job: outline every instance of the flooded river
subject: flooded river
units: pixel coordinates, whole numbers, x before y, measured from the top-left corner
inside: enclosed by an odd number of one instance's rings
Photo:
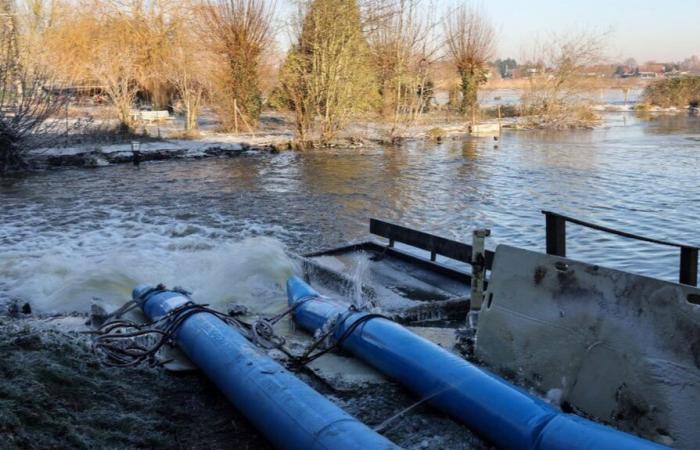
[[[273,281],[279,283],[294,269],[284,251],[301,252],[327,247],[367,235],[368,217],[381,218],[467,242],[474,227],[491,228],[490,248],[502,242],[538,250],[544,249],[544,218],[540,211],[544,208],[638,234],[700,245],[700,117],[674,116],[645,121],[625,113],[607,116],[605,126],[593,131],[549,132],[507,132],[500,141],[459,139],[439,144],[409,143],[397,148],[356,149],[256,155],[227,160],[173,161],[88,169],[63,169],[0,181],[0,296],[27,300],[46,311],[84,309],[94,297],[116,301],[125,298],[133,285],[141,282],[177,284],[195,290],[199,299],[230,301],[259,296]],[[569,253],[574,258],[672,280],[677,279],[678,250],[640,243],[570,226]]]

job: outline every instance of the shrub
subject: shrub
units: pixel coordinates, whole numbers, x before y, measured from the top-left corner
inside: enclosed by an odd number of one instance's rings
[[[671,107],[686,108],[700,103],[700,76],[695,76],[691,77],[687,77],[667,79],[663,79],[655,82],[646,87],[643,97],[644,101],[653,105],[666,108]]]
[[[443,140],[447,135],[445,130],[441,128],[437,127],[436,127],[427,131],[427,137],[432,140],[438,141],[439,142]]]
[[[37,138],[41,136],[54,136],[58,135],[59,122],[48,120],[55,114],[62,109],[66,102],[65,98],[52,94],[47,85],[47,78],[42,75],[7,70],[7,66],[1,66],[0,71],[0,173],[20,170],[26,167],[24,157],[26,152]]]

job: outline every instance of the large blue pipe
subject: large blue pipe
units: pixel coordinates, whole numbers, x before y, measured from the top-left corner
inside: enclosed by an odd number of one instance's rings
[[[343,348],[411,390],[421,398],[430,398],[429,403],[460,421],[498,447],[504,449],[574,450],[627,449],[652,449],[665,448],[656,444],[573,415],[563,413],[537,398],[421,337],[392,321],[378,317],[362,322],[341,344]],[[289,303],[296,306],[294,317],[297,324],[312,333],[334,318],[339,318],[334,332],[336,340],[367,313],[349,311],[348,307],[320,295],[300,279],[292,276],[287,283]]]
[[[175,333],[178,345],[197,366],[211,379],[226,396],[267,438],[276,447],[282,449],[325,449],[329,450],[350,449],[400,449],[397,446],[336,406],[255,347],[236,330],[214,315],[206,312],[198,312],[186,319]],[[139,302],[146,315],[153,320],[157,320],[171,311],[192,301],[181,293],[165,290],[154,290],[147,286],[134,288],[133,298]]]

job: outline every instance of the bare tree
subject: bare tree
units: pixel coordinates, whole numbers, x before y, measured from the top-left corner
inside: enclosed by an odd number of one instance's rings
[[[62,11],[63,6],[62,2],[55,0],[20,0],[18,3],[17,20],[21,35],[20,50],[20,57],[24,64],[29,67],[38,67],[46,64],[47,51],[46,44],[46,35],[48,31],[53,25],[56,19]]]
[[[106,0],[113,3],[110,8],[112,16],[123,18],[125,22],[129,26],[132,40],[139,44],[136,49],[136,76],[135,80],[139,87],[140,94],[148,100],[154,109],[163,110],[172,103],[173,90],[169,83],[166,65],[167,59],[173,47],[173,40],[184,16],[182,10],[187,10],[189,6],[187,1],[177,0]]]
[[[462,96],[460,110],[464,114],[470,113],[474,117],[478,103],[478,88],[487,81],[488,63],[494,56],[496,34],[493,26],[486,15],[475,7],[462,6],[455,11],[451,12],[445,20],[447,49],[459,75],[461,83],[460,87]]]
[[[0,73],[0,172],[20,170],[26,167],[24,159],[25,154],[28,150],[42,141],[41,137],[55,137],[65,134],[68,130],[63,130],[60,122],[51,120],[66,106],[67,98],[53,92],[51,78],[45,73],[35,70],[31,72],[25,71],[17,77],[7,77],[5,72]],[[18,86],[21,90],[21,95],[17,95]]]
[[[198,117],[207,95],[211,90],[211,83],[214,66],[215,56],[207,44],[207,40],[201,38],[198,32],[200,30],[201,10],[193,7],[193,5],[183,1],[180,7],[170,12],[171,29],[168,40],[168,45],[162,55],[162,76],[175,91],[181,103],[181,110],[184,114],[184,128],[187,133],[194,133],[198,127]]]
[[[139,71],[139,41],[132,32],[132,28],[127,18],[117,15],[105,15],[99,23],[93,49],[92,57],[87,62],[90,73],[99,81],[116,108],[119,121],[124,130],[132,129],[135,125],[131,112],[140,87],[136,81]]]
[[[263,56],[272,44],[272,20],[275,2],[270,0],[209,0],[202,9],[206,31],[211,38],[210,43],[214,52],[221,58],[221,63],[213,73],[215,77],[212,84],[215,92],[212,96],[212,104],[218,112],[225,128],[232,129],[239,115],[249,123],[254,123],[258,120],[263,103],[259,80],[260,68]]]
[[[568,32],[559,34],[551,34],[547,39],[536,44],[526,59],[533,62],[528,65],[533,68],[528,87],[524,93],[521,102],[529,125],[547,128],[563,128],[592,125],[599,119],[592,111],[589,93],[591,80],[583,76],[586,68],[601,63],[604,58],[606,33],[599,34],[588,31]]]
[[[382,115],[393,122],[392,136],[402,119],[413,120],[427,107],[430,71],[436,60],[439,47],[435,42],[433,30],[435,24],[425,12],[420,9],[421,0],[380,0],[376,7],[379,11],[368,32],[368,40],[373,67],[375,71],[382,101],[381,108]]]
[[[2,53],[2,68],[3,78],[8,79],[4,86],[7,87],[7,81],[10,85],[14,83],[13,78],[16,78],[18,82],[21,70],[22,72],[22,66],[20,58],[20,51],[18,43],[18,27],[16,10],[14,0],[0,0],[0,41],[2,45],[0,49]]]
[[[59,18],[44,38],[44,42],[49,51],[48,61],[53,70],[65,80],[76,80],[98,85],[107,95],[114,105],[117,117],[123,129],[130,129],[135,125],[131,113],[136,97],[141,87],[138,82],[141,74],[142,53],[148,49],[134,29],[134,24],[128,8],[102,0],[80,0],[79,8]]]
[[[86,81],[95,79],[90,68],[99,36],[99,29],[102,24],[101,8],[92,2],[82,1],[76,11],[69,11],[61,6],[53,15],[51,19],[51,25],[32,33],[35,45],[43,49],[41,59],[57,76],[66,80]],[[36,31],[39,27],[34,27]]]
[[[194,52],[189,40],[183,43],[175,43],[170,53],[167,64],[167,77],[174,87],[180,99],[185,118],[184,129],[188,132],[194,132],[198,127],[197,121],[206,95],[209,91],[209,69],[211,69],[207,56],[198,52]]]
[[[53,95],[49,89],[48,77],[36,67],[23,67],[20,58],[17,37],[17,26],[13,1],[5,1],[0,6],[1,15],[0,20],[0,98],[0,173],[24,168],[24,154],[29,147],[31,138],[41,133],[48,133],[53,129],[49,120],[65,103],[63,98]]]
[[[63,103],[61,99],[50,94],[45,88],[47,77],[40,74],[36,68],[29,70],[21,64],[18,38],[18,30],[14,0],[3,0],[0,4],[0,166],[0,173],[24,168],[23,156],[29,145],[29,139],[42,131],[48,131],[46,125],[48,119],[60,109]]]

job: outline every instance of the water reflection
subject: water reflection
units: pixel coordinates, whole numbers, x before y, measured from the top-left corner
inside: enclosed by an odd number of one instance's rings
[[[165,252],[173,248],[209,248],[249,236],[268,235],[284,241],[292,250],[302,252],[325,247],[366,235],[368,217],[383,218],[466,241],[475,227],[488,227],[494,231],[490,244],[507,243],[539,250],[544,248],[544,219],[539,210],[549,209],[642,234],[700,245],[697,218],[700,214],[700,117],[673,116],[645,122],[627,114],[626,123],[619,114],[608,117],[605,127],[592,131],[546,133],[536,132],[508,132],[497,143],[489,139],[448,140],[442,144],[413,142],[399,147],[302,152],[219,160],[148,163],[137,169],[128,165],[91,170],[62,170],[1,182],[0,254],[20,258],[35,257],[59,248],[80,258],[98,257],[111,249],[152,248]],[[569,249],[573,257],[675,280],[678,260],[675,250],[634,242],[571,226]]]

